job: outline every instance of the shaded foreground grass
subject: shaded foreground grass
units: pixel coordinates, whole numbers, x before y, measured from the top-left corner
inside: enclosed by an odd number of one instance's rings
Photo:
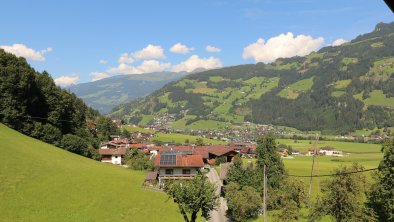
[[[163,193],[150,191],[140,188],[146,172],[131,171],[122,167],[109,165],[88,159],[71,153],[23,135],[0,124],[0,221],[143,221],[182,221],[182,217],[178,212],[177,206],[171,201],[167,201],[167,196]]]

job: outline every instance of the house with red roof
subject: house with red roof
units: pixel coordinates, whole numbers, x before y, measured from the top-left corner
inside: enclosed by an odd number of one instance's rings
[[[99,153],[101,156],[101,162],[110,163],[118,165],[121,165],[123,156],[126,154],[127,149],[125,148],[114,148],[116,149],[102,148],[104,149],[99,149]]]
[[[196,173],[202,168],[204,167],[204,163],[201,155],[194,155],[189,152],[171,151],[166,151],[156,156],[154,165],[158,170],[158,176],[159,184],[163,185],[165,180],[172,179],[189,179],[193,178]]]
[[[238,155],[238,152],[236,151],[234,146],[218,145],[213,145],[209,146],[175,146],[161,147],[158,153],[162,153],[170,151],[184,152],[188,152],[191,154],[197,155],[201,155],[204,163],[212,163],[212,160],[215,160],[216,158],[223,157],[226,159],[226,162],[231,162],[234,156]]]

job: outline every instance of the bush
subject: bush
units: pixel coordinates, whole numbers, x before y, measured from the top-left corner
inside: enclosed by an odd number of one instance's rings
[[[90,157],[91,155],[91,153],[88,148],[88,144],[87,141],[75,135],[69,134],[65,134],[67,135],[64,135],[62,140],[61,141],[61,147],[68,151],[85,156]]]

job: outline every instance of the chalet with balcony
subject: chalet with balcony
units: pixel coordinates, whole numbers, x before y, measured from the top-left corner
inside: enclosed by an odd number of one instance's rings
[[[162,185],[164,184],[165,180],[172,179],[189,179],[193,178],[196,173],[200,171],[200,169],[204,167],[204,163],[201,155],[194,155],[189,152],[171,151],[167,151],[157,155],[155,159],[155,166],[158,170],[158,176],[159,184]]]
[[[110,163],[118,165],[121,165],[123,156],[126,154],[126,148],[121,148],[109,149],[103,148],[105,149],[99,149],[99,153],[101,156],[101,162]]]
[[[212,163],[213,160],[220,157],[225,158],[226,162],[231,162],[234,157],[238,155],[238,153],[233,146],[219,145],[212,145],[210,146],[174,146],[162,147],[159,151],[160,154],[170,151],[185,152],[187,152],[194,155],[200,155],[202,158],[204,163]]]

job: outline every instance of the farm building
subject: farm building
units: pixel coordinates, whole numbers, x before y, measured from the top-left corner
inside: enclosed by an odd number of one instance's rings
[[[331,156],[335,156],[339,157],[343,156],[343,152],[342,151],[338,151],[330,147],[324,147],[319,150],[319,154],[324,155]]]

